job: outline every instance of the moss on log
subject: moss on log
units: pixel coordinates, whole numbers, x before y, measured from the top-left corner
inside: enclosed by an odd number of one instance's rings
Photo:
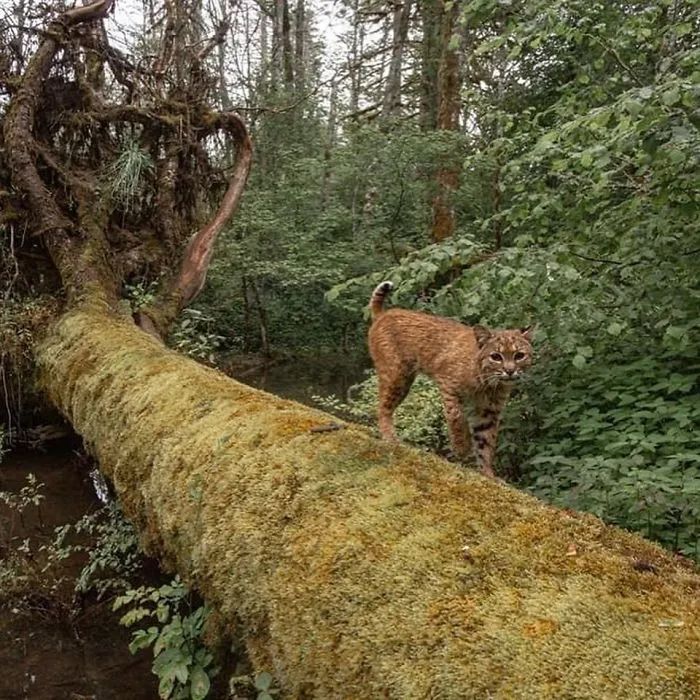
[[[411,448],[382,443],[358,426],[330,433],[310,430],[336,420],[327,415],[248,387],[165,349],[129,322],[94,308],[64,315],[40,349],[39,358],[46,389],[96,455],[149,549],[197,586],[233,632],[242,634],[256,668],[273,671],[289,698],[645,698],[684,699],[700,697],[700,577],[678,559],[650,543],[589,516],[550,508],[529,496]]]

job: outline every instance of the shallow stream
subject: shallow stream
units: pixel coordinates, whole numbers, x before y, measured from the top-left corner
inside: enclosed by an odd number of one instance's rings
[[[13,607],[0,609],[0,700],[153,700],[158,697],[156,678],[150,672],[151,659],[148,654],[131,655],[128,649],[130,632],[118,624],[118,617],[106,603],[89,603],[74,617],[67,608],[72,592],[63,589],[54,601],[39,595]],[[76,521],[83,515],[98,509],[100,505],[83,459],[65,446],[50,453],[20,450],[4,457],[0,469],[0,490],[16,493],[26,484],[26,476],[32,472],[44,486],[41,490],[45,497],[39,507],[28,506],[21,521],[14,519],[13,538],[29,538],[33,549],[50,542],[55,527]],[[68,579],[75,579],[83,564],[77,559],[68,559],[62,572]],[[6,533],[11,516],[6,506],[0,506],[0,524]]]

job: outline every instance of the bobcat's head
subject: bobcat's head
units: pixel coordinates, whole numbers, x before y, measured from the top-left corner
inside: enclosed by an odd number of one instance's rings
[[[472,327],[479,350],[478,360],[480,377],[483,384],[491,385],[516,381],[531,364],[532,360],[532,327],[510,330],[492,330],[478,325]]]

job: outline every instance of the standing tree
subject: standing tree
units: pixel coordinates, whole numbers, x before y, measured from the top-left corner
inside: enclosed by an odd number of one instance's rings
[[[412,0],[404,0],[404,2],[396,2],[393,9],[391,57],[385,88],[382,106],[382,117],[387,118],[396,114],[401,104],[401,82],[404,50],[408,34],[409,23],[412,7]]]
[[[459,129],[460,95],[461,84],[458,46],[456,42],[456,21],[461,7],[458,2],[437,1],[426,3],[424,10],[424,87],[425,121],[440,131],[455,133]],[[433,241],[440,242],[452,236],[456,224],[453,197],[459,185],[459,169],[453,154],[448,154],[446,164],[438,169],[436,176],[436,191],[432,204],[433,219],[431,236]]]

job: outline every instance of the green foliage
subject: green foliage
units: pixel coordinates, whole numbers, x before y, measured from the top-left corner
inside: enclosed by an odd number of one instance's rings
[[[430,225],[430,209],[426,205],[434,193],[434,175],[446,154],[455,160],[465,151],[465,138],[454,134],[428,134],[408,123],[387,133],[372,127],[351,127],[333,150],[320,150],[311,137],[287,132],[273,144],[257,139],[260,163],[253,170],[245,196],[232,228],[222,234],[208,278],[208,286],[196,306],[217,318],[216,329],[233,347],[260,348],[260,324],[266,325],[272,346],[290,351],[353,350],[364,342],[364,322],[356,310],[366,304],[369,291],[366,286],[353,288],[351,299],[346,294],[330,303],[325,292],[344,281],[388,267],[424,245]],[[266,158],[265,149],[275,148],[274,168]],[[459,203],[461,212],[471,208],[471,200],[465,197]]]
[[[39,482],[33,473],[29,473],[26,477],[27,484],[21,488],[19,492],[15,493],[6,491],[0,491],[0,499],[4,504],[21,517],[23,512],[31,505],[38,508],[45,496],[40,492],[44,488],[44,484]]]
[[[48,546],[43,548],[47,556],[44,572],[54,569],[59,562],[77,553],[81,553],[87,557],[87,562],[82,568],[74,584],[74,591],[82,595],[95,590],[99,600],[107,594],[113,594],[129,588],[141,569],[142,557],[136,533],[132,525],[124,516],[116,502],[110,502],[99,510],[85,515],[75,523],[60,526],[55,529],[53,542]],[[81,544],[87,539],[89,544]]]
[[[159,697],[183,700],[201,700],[208,695],[212,678],[217,671],[213,666],[213,656],[202,642],[202,634],[209,612],[208,608],[196,604],[190,591],[178,578],[160,587],[145,586],[133,587],[142,575],[143,558],[134,528],[124,516],[116,503],[111,503],[71,524],[56,527],[52,542],[39,546],[30,538],[20,538],[15,535],[16,518],[23,522],[23,514],[30,508],[38,509],[44,497],[42,484],[30,473],[25,486],[15,493],[0,490],[0,500],[10,511],[10,521],[0,523],[0,548],[4,554],[0,562],[0,603],[10,602],[15,610],[31,610],[40,600],[44,613],[48,610],[72,619],[81,608],[82,596],[95,591],[98,599],[117,594],[113,604],[114,609],[126,608],[120,622],[125,626],[143,625],[133,633],[130,651],[153,646],[153,672],[160,678]],[[64,561],[77,555],[86,559],[74,581],[65,574]],[[70,588],[79,595],[70,600],[63,600]]]
[[[273,688],[273,677],[267,672],[263,672],[256,675],[254,681],[254,688],[258,691],[257,693],[256,700],[271,700],[279,692]]]
[[[31,508],[35,508],[40,520],[41,516],[40,505],[45,496],[41,492],[44,486],[32,472],[26,475],[26,484],[17,493],[0,490],[0,500],[9,511],[9,518],[0,522],[0,551],[4,554],[0,559],[0,604],[10,601],[16,606],[20,606],[32,589],[37,592],[41,581],[38,577],[38,568],[28,539],[17,535],[17,523],[24,525],[24,515]]]
[[[460,217],[454,238],[415,251],[390,268],[341,283],[328,294],[329,299],[357,305],[381,276],[397,283],[393,302],[495,327],[537,323],[537,363],[508,408],[500,442],[500,471],[540,496],[566,506],[587,509],[612,522],[641,532],[687,555],[698,557],[700,530],[698,488],[700,453],[698,389],[700,382],[700,296],[698,289],[700,238],[698,197],[700,73],[697,69],[700,50],[692,37],[698,21],[689,4],[647,5],[538,0],[515,7],[492,0],[474,0],[464,5],[461,23],[480,38],[475,54],[483,65],[500,67],[503,74],[497,89],[485,84],[470,88],[466,95],[475,124],[457,195]],[[439,412],[426,400],[409,420],[431,425]],[[442,438],[429,436],[427,443],[442,448]],[[405,429],[403,436],[425,442]]]
[[[403,440],[442,452],[448,450],[449,444],[440,395],[434,383],[422,376],[418,376],[406,400],[400,405],[395,415],[395,423],[398,433]],[[341,400],[336,397],[314,397],[315,401],[326,409],[360,422],[374,423],[376,416],[376,409],[378,401],[378,391],[376,374],[371,373],[366,380],[351,389],[347,400]]]
[[[114,601],[113,610],[128,608],[119,622],[128,627],[140,625],[133,633],[129,649],[132,653],[152,646],[154,657],[152,672],[159,677],[159,698],[185,700],[202,700],[208,695],[211,685],[211,678],[219,671],[213,665],[213,656],[202,643],[202,636],[210,608],[194,605],[190,591],[177,576],[171,582],[159,587],[144,586],[126,591]]]
[[[592,357],[582,369],[559,367],[561,374],[568,378],[568,392],[560,402],[548,391],[549,405],[534,405],[540,414],[538,431],[524,450],[514,446],[523,439],[523,428],[515,425],[504,447],[527,461],[522,483],[535,493],[564,506],[591,511],[611,522],[639,531],[688,556],[700,558],[700,457],[696,427],[700,421],[700,401],[698,397],[697,365],[690,356],[667,352],[655,357],[632,358],[613,365]],[[618,351],[621,361],[625,353]]]
[[[120,202],[123,212],[127,213],[134,209],[143,194],[145,181],[154,173],[154,163],[152,157],[140,148],[138,140],[134,139],[126,142],[116,159],[105,168],[104,179],[108,186],[109,191],[112,197]]]
[[[156,299],[158,282],[154,281],[147,283],[143,281],[137,281],[139,282],[127,283],[124,286],[124,297],[129,300],[133,312],[137,312],[140,308],[150,304]]]
[[[196,359],[213,362],[213,356],[220,346],[224,338],[216,330],[219,321],[210,312],[194,306],[183,309],[168,339],[169,345],[179,351]],[[141,281],[125,284],[124,293],[130,304],[133,312],[152,303],[157,296],[158,280],[148,283]]]
[[[196,308],[186,308],[180,316],[169,338],[169,344],[180,352],[196,359],[213,362],[215,353],[224,338],[215,331],[215,321],[214,317]]]
[[[133,585],[141,574],[142,558],[135,530],[116,503],[110,503],[98,511],[84,516],[75,524],[56,528],[54,542],[44,550],[48,551],[44,572],[55,571],[60,561],[81,552],[87,559],[74,584],[75,593],[97,592],[98,599],[110,594],[118,594],[113,603],[113,610],[127,608],[119,621],[124,626],[145,625],[134,631],[130,648],[133,654],[139,649],[153,646],[153,672],[160,680],[159,697],[183,700],[201,700],[208,695],[211,679],[216,671],[212,666],[213,657],[200,638],[209,612],[207,607],[194,605],[192,593],[177,577],[169,583],[158,587]],[[89,544],[81,544],[88,536]]]
[[[249,693],[253,693],[256,700],[272,700],[280,691],[274,687],[274,679],[270,673],[264,671],[254,675],[244,675],[234,676],[229,679],[229,696],[234,700],[244,697],[248,698],[253,696]],[[240,694],[242,689],[243,695]]]

